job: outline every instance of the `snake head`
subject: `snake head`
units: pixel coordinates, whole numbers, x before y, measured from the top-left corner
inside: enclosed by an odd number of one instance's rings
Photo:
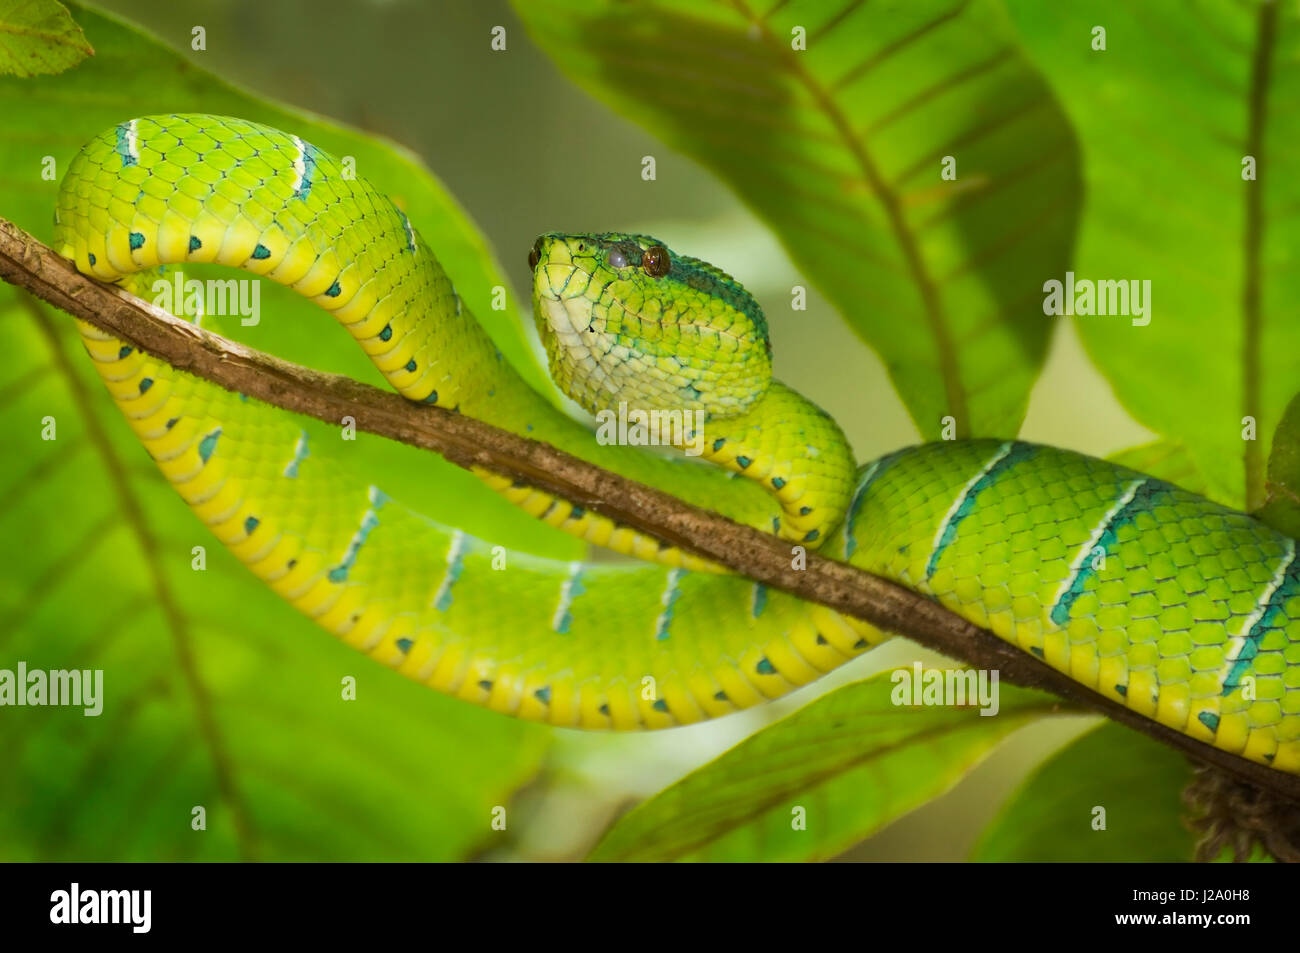
[[[704,261],[677,255],[656,239],[640,235],[547,233],[537,240],[528,258],[533,274],[534,313],[556,385],[591,413],[614,408],[622,401],[631,409],[703,410],[709,417],[729,417],[745,412],[766,390],[771,378],[771,358],[766,321],[758,304],[735,279]]]

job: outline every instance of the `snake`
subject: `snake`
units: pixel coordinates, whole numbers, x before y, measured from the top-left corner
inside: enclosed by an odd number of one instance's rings
[[[531,387],[493,344],[399,205],[325,151],[292,134],[236,118],[190,114],[126,120],[88,142],[67,168],[57,199],[54,248],[84,274],[140,292],[166,266],[214,262],[281,283],[309,299],[343,325],[394,389],[414,403],[456,411],[537,440],[802,547],[882,576],[937,602],[1107,699],[1201,742],[1280,771],[1300,774],[1300,565],[1294,540],[1251,516],[1125,466],[1063,449],[1012,439],[939,440],[907,447],[860,466],[836,422],[813,402],[773,378],[768,327],[759,303],[728,273],[644,235],[547,232],[530,250],[533,314],[554,383],[586,412],[667,413],[661,447],[598,439],[591,422]],[[691,724],[778,697],[862,654],[891,634],[743,577],[573,503],[493,472],[475,471],[488,486],[533,516],[596,547],[586,559],[565,561],[501,547],[404,505],[325,440],[310,441],[301,419],[182,371],[81,320],[80,339],[116,405],[165,478],[204,524],[255,576],[326,631],[410,679],[495,711],[560,727],[645,730]],[[600,548],[638,558],[598,558]]]

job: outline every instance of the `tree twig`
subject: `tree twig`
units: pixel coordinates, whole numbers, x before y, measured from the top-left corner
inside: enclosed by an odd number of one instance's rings
[[[701,555],[757,581],[861,619],[982,669],[997,669],[1006,681],[1047,691],[1108,716],[1250,784],[1300,805],[1300,778],[1234,756],[1147,719],[1094,692],[921,595],[849,565],[810,553],[804,570],[793,568],[790,544],[596,467],[562,451],[441,408],[424,406],[351,379],[298,366],[205,331],[123,291],[80,274],[70,263],[10,222],[0,218],[0,278],[183,370],[250,397],[337,425],[345,415],[354,417],[358,429],[438,453],[461,467],[484,467],[564,498],[669,543]]]

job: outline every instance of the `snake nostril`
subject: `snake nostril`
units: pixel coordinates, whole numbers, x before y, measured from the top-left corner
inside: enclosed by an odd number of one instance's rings
[[[542,241],[540,237],[535,243],[529,254],[528,261],[530,271],[535,270],[541,258],[541,247]]]

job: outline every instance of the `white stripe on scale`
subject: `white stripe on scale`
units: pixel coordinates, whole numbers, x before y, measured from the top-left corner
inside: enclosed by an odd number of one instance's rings
[[[414,229],[407,215],[399,210],[403,223],[407,239],[408,250],[415,254],[417,248],[417,241]]]
[[[466,547],[466,534],[457,528],[453,535],[446,556],[446,568],[439,587],[430,603],[430,607],[445,612],[452,605],[451,590],[460,577],[463,567],[462,561]]]
[[[561,633],[567,633],[571,621],[570,610],[575,595],[581,590],[576,587],[584,565],[580,562],[574,560],[569,567],[569,573],[561,587],[560,598],[552,618],[551,625],[552,630]]]
[[[1286,575],[1296,557],[1296,547],[1294,539],[1287,539],[1285,545],[1285,554],[1251,613],[1246,616],[1238,633],[1231,637],[1225,656],[1225,664],[1218,680],[1221,689],[1238,661],[1241,652],[1256,625],[1261,621],[1272,599],[1285,580]]]
[[[858,482],[846,511],[843,553],[843,559],[848,560],[853,554],[857,545],[854,529],[854,524],[863,494],[871,484],[880,466],[881,460],[877,459],[870,464]]]
[[[673,616],[675,604],[680,595],[679,584],[686,571],[680,568],[671,568],[667,574],[666,584],[660,599],[664,609],[657,617],[654,635],[656,641],[663,641],[669,637],[669,629]]]
[[[1007,441],[1000,445],[994,454],[974,476],[970,478],[953,501],[937,528],[932,541],[931,555],[938,549],[951,522],[961,508],[971,490],[1003,459],[1011,452],[1014,441]]]
[[[128,154],[134,161],[138,163],[139,157],[138,132],[138,119],[132,119],[127,123],[125,139]]]
[[[1140,488],[1149,481],[1144,478],[1132,481],[1114,504],[1108,509],[1087,540],[1079,550],[1072,561],[1069,572],[1058,589],[1049,609],[1059,605],[1074,583],[1104,534],[1108,530],[1118,513],[1132,501]]]
[[[306,147],[303,141],[295,135],[290,136],[295,148],[293,161],[294,179],[292,185],[292,190],[295,196],[299,193],[306,173],[306,166],[305,159]]]

